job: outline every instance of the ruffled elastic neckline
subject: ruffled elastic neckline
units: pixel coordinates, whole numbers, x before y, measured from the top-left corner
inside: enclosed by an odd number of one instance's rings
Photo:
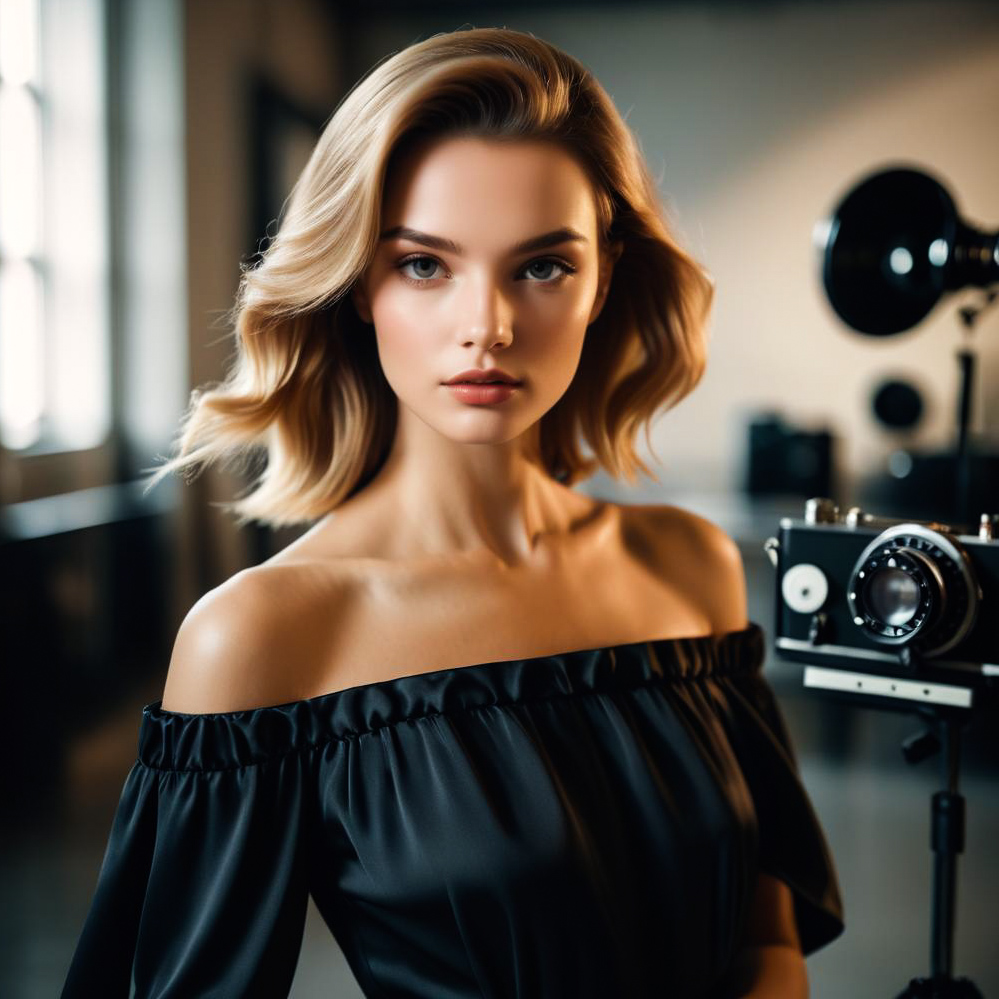
[[[760,625],[750,622],[745,629],[721,634],[650,640],[541,656],[454,667],[371,682],[288,703],[213,714],[188,714],[163,710],[161,699],[144,706],[139,736],[139,761],[149,767],[167,770],[221,770],[253,765],[293,752],[356,736],[386,726],[430,715],[614,689],[628,689],[655,682],[691,681],[710,676],[757,672],[764,660],[764,635]]]

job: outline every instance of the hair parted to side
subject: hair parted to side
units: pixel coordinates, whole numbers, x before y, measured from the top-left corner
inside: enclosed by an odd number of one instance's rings
[[[249,495],[223,507],[243,524],[255,520],[277,527],[313,522],[367,484],[387,457],[396,427],[397,400],[381,369],[372,329],[359,319],[348,292],[372,260],[378,241],[384,181],[393,160],[412,142],[438,135],[459,134],[507,140],[550,140],[576,155],[593,183],[602,241],[620,251],[605,306],[587,331],[577,373],[563,397],[540,419],[533,458],[551,475],[570,486],[601,467],[634,483],[636,466],[656,478],[635,452],[634,440],[643,422],[646,429],[659,408],[672,408],[697,386],[706,366],[706,324],[713,294],[713,281],[670,235],[653,181],[634,136],[593,74],[574,58],[532,35],[506,29],[468,29],[434,36],[404,49],[377,66],[348,93],[328,122],[290,196],[280,227],[256,266],[244,270],[231,318],[236,336],[236,355],[224,381],[193,391],[178,436],[178,453],[154,472],[146,491],[170,472],[184,470],[188,482],[216,458],[239,458],[263,447],[268,460]],[[580,434],[594,453],[591,459],[580,452]]]

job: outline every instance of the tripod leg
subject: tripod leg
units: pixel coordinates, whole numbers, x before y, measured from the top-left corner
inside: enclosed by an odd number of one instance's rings
[[[931,810],[931,845],[934,855],[932,920],[931,925],[931,978],[914,978],[896,999],[983,999],[977,987],[966,978],[952,979],[956,884],[956,858],[965,848],[965,801],[958,791],[961,728],[965,720],[962,716],[944,712],[937,716],[939,741],[943,749],[942,760],[944,789],[933,794]]]
[[[964,850],[964,800],[961,795],[948,791],[938,791],[932,797],[932,847],[935,854],[934,871],[934,899],[932,925],[932,947],[931,972],[933,976],[950,976],[953,965],[953,952],[956,878],[956,855]]]
[[[935,856],[934,873],[934,897],[931,946],[931,975],[949,977],[953,967],[953,953],[957,854],[963,853],[965,840],[965,800],[958,792],[960,756],[960,730],[958,719],[945,715],[940,718],[940,741],[943,749],[942,766],[945,789],[934,794],[932,799],[931,846]]]

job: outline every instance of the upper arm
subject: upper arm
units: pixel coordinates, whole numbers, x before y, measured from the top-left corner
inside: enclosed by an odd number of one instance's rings
[[[666,569],[673,578],[679,579],[689,599],[710,619],[712,635],[745,629],[748,625],[747,595],[744,565],[738,545],[722,528],[702,516],[675,506],[663,505],[653,508]]]
[[[787,884],[771,875],[761,872],[758,875],[743,942],[744,946],[758,946],[778,944],[790,946],[800,952],[801,946],[795,918],[793,894]]]
[[[293,581],[289,567],[254,567],[242,571],[200,598],[187,614],[176,636],[163,694],[162,709],[197,714],[241,710],[298,699],[308,687],[308,664],[315,659],[318,635],[310,628],[298,578]]]
[[[186,713],[210,713],[229,710],[235,699],[239,701],[260,668],[262,646],[266,644],[268,626],[266,594],[259,578],[245,571],[237,574],[220,586],[204,594],[188,612],[177,633],[167,674],[162,703],[163,709]]]

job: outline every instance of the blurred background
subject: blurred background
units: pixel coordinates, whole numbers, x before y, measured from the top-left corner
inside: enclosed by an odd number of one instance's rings
[[[896,337],[862,337],[836,317],[823,290],[816,237],[834,205],[866,174],[897,163],[929,171],[948,187],[967,221],[994,232],[999,215],[999,4],[969,0],[871,0],[867,2],[569,2],[486,4],[382,0],[0,0],[0,538],[3,626],[0,702],[0,996],[57,996],[90,903],[121,785],[135,757],[141,706],[160,697],[175,632],[190,606],[208,589],[276,552],[301,532],[236,528],[218,506],[248,485],[239,472],[211,470],[189,485],[169,479],[143,498],[141,475],[167,453],[192,388],[221,378],[234,349],[225,321],[241,272],[274,221],[323,124],[349,88],[376,63],[413,41],[464,25],[513,27],[560,45],[593,69],[640,139],[675,231],[717,281],[708,372],[697,391],[654,426],[649,461],[660,479],[631,486],[599,475],[577,488],[618,502],[675,502],[714,520],[740,542],[749,581],[750,617],[773,633],[775,574],[761,547],[783,516],[801,516],[806,497],[823,495],[889,516],[947,517],[933,507],[942,475],[916,477],[929,459],[953,447],[959,386],[958,349],[971,347],[979,365],[967,422],[971,445],[987,456],[999,448],[999,329],[991,312],[970,330],[959,310],[978,308],[981,288],[946,295],[922,323]],[[766,669],[788,719],[803,775],[839,866],[848,922],[844,936],[808,960],[814,997],[892,996],[930,967],[930,794],[940,785],[936,760],[908,767],[898,746],[920,726],[914,717],[833,703],[801,688],[801,669],[770,650]],[[965,734],[961,788],[967,799],[967,843],[959,864],[955,972],[972,978],[986,996],[999,995],[994,923],[999,874],[996,726],[979,718]],[[361,996],[333,940],[311,907],[293,996]],[[999,480],[985,475],[976,488],[999,511]]]

